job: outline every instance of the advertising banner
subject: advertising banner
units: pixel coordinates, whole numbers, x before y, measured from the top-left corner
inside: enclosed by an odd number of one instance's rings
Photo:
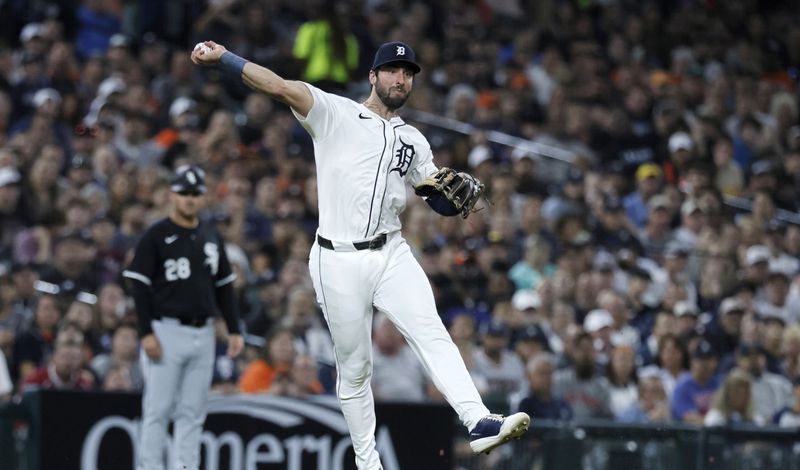
[[[213,395],[210,400],[201,445],[201,470],[346,470],[355,469],[353,452],[345,421],[334,397],[317,397],[305,400],[265,395]],[[140,394],[49,391],[40,391],[38,433],[39,469],[79,470],[134,469],[134,458],[139,440],[140,416]],[[418,469],[452,469],[451,459],[454,424],[453,411],[445,405],[396,404],[378,403],[376,409],[378,422],[376,430],[377,444],[385,470]],[[167,454],[171,456],[171,442],[166,442]]]

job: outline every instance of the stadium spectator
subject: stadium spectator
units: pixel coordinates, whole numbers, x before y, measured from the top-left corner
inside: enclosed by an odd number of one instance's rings
[[[752,407],[752,417],[765,423],[770,421],[777,412],[790,404],[792,386],[790,381],[782,375],[773,373],[766,370],[766,357],[759,343],[741,343],[736,350],[736,367],[750,375],[751,383]]]
[[[517,411],[525,412],[536,419],[555,420],[568,420],[573,416],[570,407],[563,399],[553,397],[553,377],[555,362],[553,357],[547,353],[540,353],[530,358],[526,367],[529,387],[528,392],[520,402]]]
[[[669,423],[671,420],[668,397],[662,382],[662,374],[655,368],[651,366],[645,366],[638,374],[638,399],[617,416],[617,420],[624,423],[646,424],[651,423]]]
[[[4,299],[5,306],[0,312],[0,327],[10,331],[17,335],[28,328],[34,317],[34,309],[36,294],[34,286],[38,278],[38,273],[34,264],[29,262],[23,263],[11,263],[10,272],[11,292],[10,296]]]
[[[752,423],[761,425],[765,422],[762,417],[754,413],[754,401],[751,390],[751,377],[745,372],[738,369],[732,369],[727,375],[718,390],[714,393],[712,405],[702,421],[705,426],[713,426],[732,425],[746,423]]]
[[[617,196],[605,196],[603,199],[602,207],[598,215],[598,222],[595,226],[592,234],[593,242],[597,245],[601,246],[612,252],[616,252],[624,248],[633,251],[638,254],[643,254],[643,248],[636,235],[637,231],[627,216],[622,202]]]
[[[621,294],[611,289],[608,289],[601,292],[598,297],[598,304],[600,308],[605,310],[611,315],[613,322],[610,340],[613,345],[627,345],[635,349],[639,348],[641,332],[632,326],[632,320],[636,320],[636,324],[642,324],[642,330],[648,331],[652,328],[647,324],[649,319],[640,317],[633,318],[631,314],[629,305]],[[649,277],[644,270],[638,268],[631,271],[630,278],[649,280]],[[634,287],[633,292],[635,293],[638,289]],[[629,285],[634,284],[630,280]]]
[[[511,332],[507,325],[493,320],[483,328],[480,335],[481,347],[475,350],[473,360],[475,373],[485,378],[488,388],[484,396],[488,400],[496,400],[507,405],[511,394],[519,392],[524,389],[525,367],[517,355],[508,349]]]
[[[671,312],[661,311],[654,315],[654,319],[652,328],[649,334],[644,335],[644,340],[640,346],[637,354],[643,366],[651,365],[658,360],[659,349],[662,338],[675,332],[675,317]]]
[[[89,293],[96,292],[98,285],[97,273],[92,269],[93,259],[93,242],[87,233],[82,232],[70,232],[58,237],[53,241],[54,253],[52,265],[45,268],[41,274],[41,280],[51,285],[50,289],[62,295],[67,294],[73,295],[78,292],[84,292]]]
[[[623,202],[628,218],[636,227],[641,229],[645,226],[648,216],[651,199],[657,194],[661,187],[663,173],[660,167],[654,163],[642,163],[635,171],[636,190],[625,196]]]
[[[294,41],[293,56],[302,62],[304,66],[301,76],[302,80],[330,92],[343,91],[351,80],[358,66],[359,54],[357,39],[349,30],[345,4],[328,0],[324,1],[318,0],[316,6],[308,5],[309,9],[318,13],[299,27]]]
[[[772,422],[783,428],[795,428],[800,426],[800,381],[794,380],[792,387],[792,398],[790,404],[778,411],[772,419]]]
[[[375,319],[375,325],[373,329],[373,363],[372,384],[373,392],[376,401],[401,401],[422,402],[425,398],[427,377],[418,360],[401,333],[385,314],[378,314]]]
[[[80,343],[68,340],[57,342],[51,357],[45,366],[34,371],[22,381],[21,390],[26,391],[34,388],[72,390],[92,390],[96,387],[95,376],[84,367],[84,362]]]
[[[585,332],[591,336],[593,343],[593,347],[596,352],[596,362],[603,366],[607,364],[610,357],[610,353],[613,348],[612,336],[614,333],[614,320],[611,314],[605,309],[598,308],[591,311],[586,315],[583,325]]]
[[[291,331],[295,339],[295,348],[298,353],[310,355],[319,364],[323,364],[327,367],[326,371],[333,373],[334,359],[333,344],[329,333],[322,323],[315,300],[314,290],[303,286],[297,286],[287,295],[287,302],[286,315],[283,319],[282,325]]]
[[[113,364],[108,370],[104,376],[100,388],[102,391],[117,392],[135,392],[141,389],[134,386],[131,376],[132,370],[129,366],[118,364]]]
[[[476,368],[476,363],[475,359],[478,351],[476,322],[474,316],[469,313],[457,313],[452,319],[448,328],[448,331],[454,343],[457,347],[468,371],[479,392],[483,395],[488,393],[488,383],[485,377]]]
[[[674,240],[689,249],[694,249],[700,232],[705,225],[707,220],[704,209],[693,199],[687,199],[681,206],[680,212],[681,218],[681,224],[673,233]]]
[[[33,321],[29,327],[15,338],[12,362],[12,371],[19,380],[24,380],[36,370],[43,365],[53,350],[53,345],[57,331],[57,325],[61,318],[61,307],[56,296],[48,294],[39,294],[36,299]]]
[[[700,312],[697,306],[689,301],[682,300],[675,303],[673,311],[676,318],[676,334],[680,337],[685,337],[691,333],[697,331],[697,329],[700,325],[699,318]]]
[[[656,194],[649,199],[646,206],[647,210],[644,222],[640,228],[638,235],[639,240],[642,245],[645,255],[653,259],[658,259],[665,255],[665,251],[672,238],[671,228],[670,224],[673,213],[673,209],[669,198],[663,194]]]
[[[312,395],[318,395],[324,393],[324,389],[318,378],[319,372],[316,360],[312,357],[306,354],[298,354],[295,358],[291,369],[289,375],[291,382],[289,393],[292,397],[303,398]]]
[[[688,371],[690,359],[686,344],[673,334],[667,333],[661,339],[658,344],[658,352],[656,360],[656,364],[659,368],[664,389],[667,396],[668,400],[672,400],[675,385],[682,376]]]
[[[570,367],[556,371],[553,381],[553,393],[555,397],[563,399],[569,404],[575,418],[611,418],[609,387],[608,380],[597,372],[596,354],[592,338],[587,332],[577,332],[571,340],[571,344],[568,354],[572,363]]]
[[[611,353],[610,359],[606,369],[606,378],[608,379],[609,387],[610,402],[609,407],[613,415],[617,419],[638,400],[638,394],[637,375],[635,351],[630,345],[622,344],[615,346]]]
[[[760,314],[760,340],[766,359],[766,370],[779,374],[781,373],[780,360],[783,344],[783,335],[786,328],[786,319],[781,316],[775,315],[770,312],[765,312]]]
[[[780,370],[782,375],[786,377],[791,381],[794,382],[796,378],[800,377],[800,326],[796,325],[792,325],[784,330],[782,341],[782,357]]]
[[[124,389],[141,390],[143,386],[143,380],[141,368],[139,362],[139,356],[137,331],[134,325],[123,323],[116,328],[111,339],[111,347],[110,352],[97,355],[90,361],[90,367],[104,386],[112,369],[118,369],[114,372],[122,376],[116,377],[110,381],[121,387],[117,382],[122,379],[126,380]]]
[[[294,344],[294,338],[290,330],[282,327],[274,327],[265,337],[265,343],[263,347],[261,356],[247,365],[242,374],[239,381],[239,390],[245,393],[268,393],[277,377],[285,378],[288,374],[296,355]]]
[[[550,263],[551,255],[551,246],[544,238],[536,235],[531,235],[525,238],[523,255],[522,259],[513,264],[508,274],[509,278],[513,281],[517,290],[528,289],[537,289],[543,280],[552,276],[555,270],[555,266]]]
[[[702,338],[693,350],[690,361],[690,370],[678,379],[673,392],[671,403],[672,416],[674,420],[689,424],[701,425],[712,406],[712,398],[719,387],[721,380],[717,374],[718,356],[711,343]]]
[[[232,358],[227,354],[228,344],[228,331],[223,318],[217,317],[214,321],[215,346],[214,351],[215,356],[211,384],[211,389],[215,392],[225,394],[239,393],[238,385],[244,366],[243,361],[240,357]]]
[[[787,302],[787,298],[790,286],[790,280],[787,274],[781,271],[771,271],[767,275],[763,285],[763,298],[756,300],[755,307],[757,311],[766,316],[779,317],[787,321],[792,320],[797,321],[798,319],[790,318]]]
[[[722,354],[721,370],[728,370],[732,364],[733,354],[740,341],[742,320],[745,312],[745,308],[744,304],[734,297],[728,297],[723,300],[720,305],[714,320],[708,327],[707,337]]]
[[[523,364],[527,364],[531,358],[542,353],[551,352],[550,343],[548,337],[543,328],[540,324],[533,324],[527,326],[517,334],[513,345],[513,349],[521,360]]]

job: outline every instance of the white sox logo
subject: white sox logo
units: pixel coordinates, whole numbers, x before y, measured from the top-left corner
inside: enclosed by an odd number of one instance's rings
[[[395,165],[390,171],[391,172],[397,171],[401,177],[404,177],[408,171],[415,155],[415,150],[413,146],[407,144],[400,138],[399,140],[402,145],[395,153],[396,160]]]
[[[404,56],[405,54],[405,47],[403,46],[396,46],[397,48],[396,56]]]
[[[208,265],[210,269],[212,275],[216,275],[218,270],[219,264],[219,251],[217,245],[209,242],[204,244],[204,252],[206,256],[204,263]]]

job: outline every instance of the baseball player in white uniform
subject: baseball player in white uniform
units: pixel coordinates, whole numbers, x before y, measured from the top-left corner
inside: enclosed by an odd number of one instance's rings
[[[319,229],[310,254],[309,265],[317,297],[333,337],[337,370],[337,395],[353,441],[357,467],[362,470],[382,469],[374,437],[376,422],[371,387],[371,328],[374,308],[384,312],[402,333],[429,375],[470,432],[471,445],[474,452],[487,452],[528,430],[530,418],[521,412],[507,417],[491,414],[482,401],[455,346],[437,313],[430,283],[400,232],[400,215],[406,204],[406,183],[416,186],[440,170],[433,163],[432,151],[425,137],[396,114],[411,92],[415,74],[421,71],[412,48],[403,42],[384,43],[376,53],[369,79],[372,88],[370,96],[362,103],[324,92],[304,82],[286,80],[268,69],[242,59],[211,40],[197,45],[190,58],[197,65],[215,66],[240,78],[250,87],[288,105],[313,139],[318,179]],[[452,216],[459,213],[443,196],[425,199],[438,212]]]

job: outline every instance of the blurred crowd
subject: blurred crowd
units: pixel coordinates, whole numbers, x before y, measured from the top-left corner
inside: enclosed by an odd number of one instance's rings
[[[219,227],[236,274],[235,289],[248,347],[242,359],[224,356],[226,330],[220,322],[213,388],[221,393],[331,394],[335,381],[331,342],[310,284],[306,258],[317,226],[315,173],[311,141],[287,109],[212,69],[193,68],[188,55],[196,41],[212,40],[283,75],[361,100],[368,94],[367,72],[376,46],[391,39],[413,44],[422,67],[407,107],[474,126],[472,134],[416,123],[431,142],[436,164],[470,172],[487,184],[491,205],[465,219],[440,217],[410,191],[403,232],[433,284],[439,311],[485,400],[509,411],[524,410],[537,419],[605,418],[638,423],[682,422],[711,425],[738,423],[800,425],[800,197],[800,123],[798,116],[800,41],[799,13],[789,1],[455,0],[436,2],[231,0],[183,1],[72,0],[0,3],[0,326],[0,394],[7,398],[35,387],[136,392],[142,387],[135,313],[121,274],[143,229],[168,214],[169,174],[183,162],[201,165],[209,178],[206,217]],[[373,388],[377,400],[442,401],[401,335],[383,315],[375,314]],[[490,130],[527,140],[543,151],[499,145]],[[570,161],[549,159],[547,149],[559,149]]]

